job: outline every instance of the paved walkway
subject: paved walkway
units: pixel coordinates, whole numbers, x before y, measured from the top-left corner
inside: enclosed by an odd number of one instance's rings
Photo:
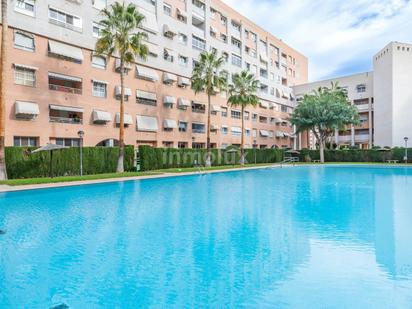
[[[0,185],[0,192],[7,192],[27,190],[37,189],[52,188],[93,184],[116,182],[136,180],[149,179],[161,178],[172,177],[177,177],[191,175],[207,174],[238,171],[246,170],[259,169],[264,169],[270,167],[281,166],[277,164],[272,164],[270,165],[249,167],[228,169],[217,170],[213,170],[197,172],[168,173],[158,174],[160,175],[136,176],[129,177],[113,178],[92,180],[76,181],[66,182],[52,183],[40,184],[24,185],[14,186],[4,185]]]

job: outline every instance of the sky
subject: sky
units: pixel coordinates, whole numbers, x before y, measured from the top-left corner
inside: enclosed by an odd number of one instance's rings
[[[306,56],[309,60],[309,80],[313,81],[357,73],[372,70],[372,57],[387,44],[392,41],[412,43],[412,0],[267,0],[222,0],[232,7]]]

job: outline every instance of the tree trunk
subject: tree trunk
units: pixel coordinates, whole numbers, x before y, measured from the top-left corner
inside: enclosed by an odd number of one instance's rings
[[[323,163],[325,162],[324,155],[324,141],[323,139],[319,139],[319,143],[320,157],[320,162]]]
[[[0,64],[0,124],[0,180],[7,180],[7,174],[5,156],[5,121],[6,91],[5,83],[7,79],[7,59],[8,31],[7,8],[7,0],[1,0],[2,31],[1,44],[1,50],[0,55],[1,59]]]
[[[120,118],[119,139],[119,153],[116,172],[119,173],[123,173],[124,171],[124,117],[124,61],[121,57],[120,69],[121,87],[120,112]]]
[[[241,136],[241,148],[240,161],[240,165],[243,166],[245,165],[245,159],[244,142],[244,107],[242,104],[241,113],[241,118],[242,116],[241,123],[241,131],[242,129]]]
[[[207,119],[207,133],[206,152],[205,167],[211,167],[211,154],[210,135],[210,131],[211,113],[211,97],[209,93],[208,94],[208,109],[207,114],[208,112]]]

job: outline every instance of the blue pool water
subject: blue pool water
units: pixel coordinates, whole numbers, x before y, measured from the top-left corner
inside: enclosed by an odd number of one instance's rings
[[[0,308],[47,308],[64,303],[71,308],[230,308],[412,308],[412,169],[371,167],[321,167],[317,166],[247,171],[71,187],[0,194],[0,229],[7,230],[0,238]]]

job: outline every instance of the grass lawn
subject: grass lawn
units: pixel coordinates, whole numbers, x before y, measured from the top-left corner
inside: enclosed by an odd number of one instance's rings
[[[82,181],[92,180],[105,179],[141,176],[147,176],[160,174],[157,172],[125,172],[123,173],[111,173],[90,175],[78,176],[64,176],[49,178],[51,177],[38,178],[16,179],[8,180],[4,181],[0,181],[0,184],[13,186],[38,184],[55,183],[65,182]]]

